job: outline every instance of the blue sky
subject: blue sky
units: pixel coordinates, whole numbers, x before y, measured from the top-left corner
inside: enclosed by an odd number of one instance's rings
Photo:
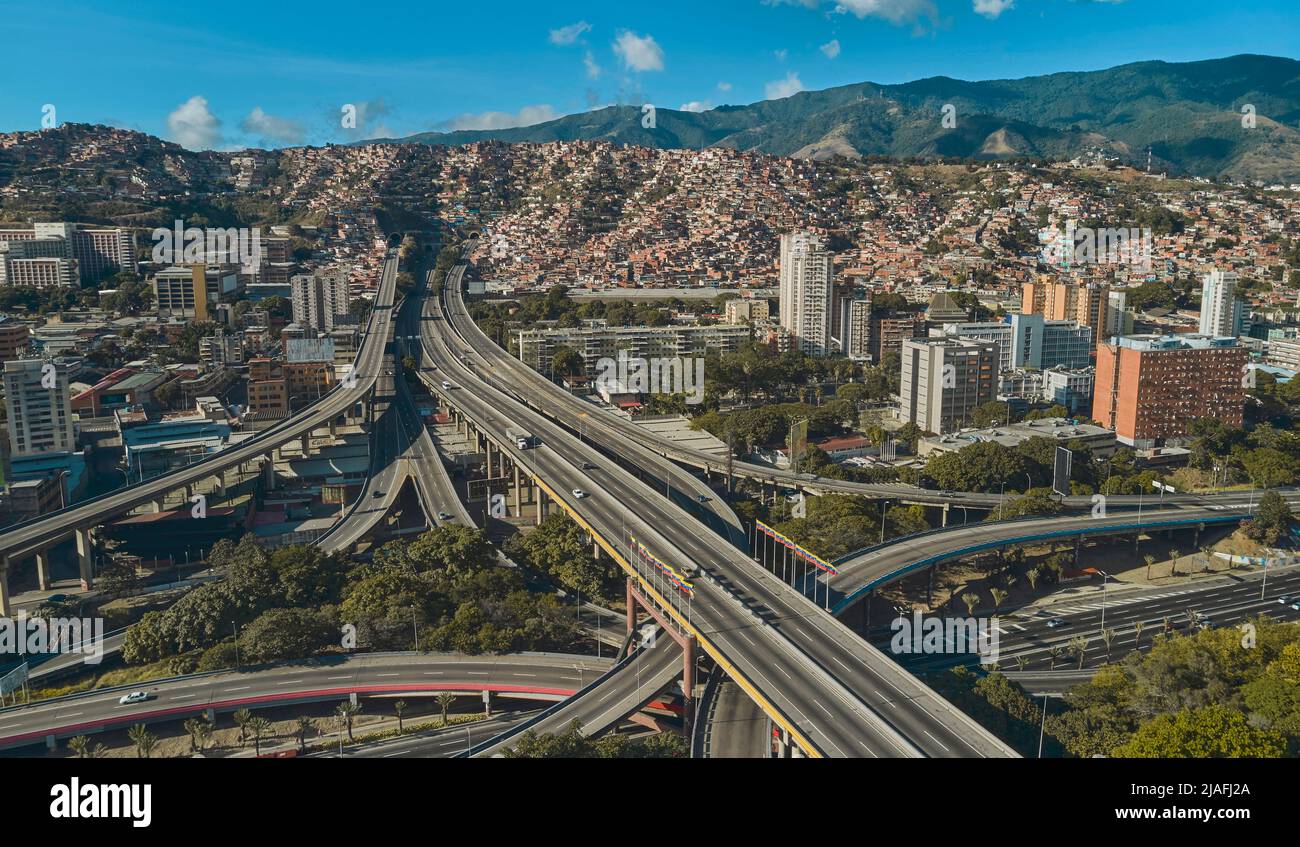
[[[1300,23],[1295,0],[966,0],[724,0],[538,3],[513,0],[342,2],[175,3],[155,0],[0,2],[0,131],[39,129],[44,105],[53,105],[58,122],[105,123],[149,132],[199,150],[317,143],[454,128],[490,128],[527,123],[617,102],[650,102],[662,108],[710,108],[861,81],[892,83],[936,75],[982,80],[1103,67],[1146,59],[1183,61],[1252,53],[1299,57]],[[356,107],[357,129],[340,126],[344,103]]]

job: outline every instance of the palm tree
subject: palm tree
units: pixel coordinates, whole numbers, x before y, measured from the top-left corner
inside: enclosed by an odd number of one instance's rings
[[[1213,557],[1212,551],[1210,546],[1203,546],[1199,549],[1204,559],[1205,571],[1208,572],[1212,569]]]
[[[1009,596],[1009,592],[1005,590],[997,588],[993,588],[989,590],[994,603],[993,611],[996,616],[1000,604]]]
[[[448,713],[451,706],[454,705],[456,699],[454,695],[448,694],[438,695],[437,702],[441,710],[442,725],[446,727],[448,720]]]
[[[1149,583],[1151,577],[1150,575],[1151,569],[1155,562],[1155,556],[1148,554],[1143,557],[1146,565],[1146,579]]]
[[[1111,653],[1111,646],[1117,632],[1112,628],[1104,628],[1101,633],[1101,637],[1105,643],[1107,657],[1109,660]]]
[[[1172,632],[1173,627],[1172,618],[1168,616],[1164,616],[1162,623],[1163,627],[1163,631],[1166,635]]]
[[[255,755],[260,757],[260,742],[264,736],[268,735],[272,729],[272,724],[267,718],[260,716],[255,716],[248,721],[246,725],[246,729],[253,739],[255,744]]]
[[[1031,590],[1036,590],[1041,574],[1041,570],[1037,567],[1029,569],[1026,573],[1026,578],[1029,583]]]
[[[973,615],[973,611],[980,603],[980,599],[974,591],[967,591],[962,595],[962,599],[966,606],[968,611],[968,615]]]
[[[1171,549],[1169,552],[1171,563],[1171,576],[1177,575],[1177,566],[1181,552],[1176,549]]]
[[[241,747],[246,743],[246,738],[247,734],[246,727],[249,721],[252,717],[251,711],[247,709],[240,709],[235,712],[232,717],[239,729],[239,743]]]
[[[1085,659],[1089,639],[1084,636],[1079,636],[1070,640],[1069,645],[1070,649],[1076,656],[1078,660],[1078,670],[1082,669]]]
[[[198,752],[204,749],[207,740],[211,735],[213,727],[206,719],[199,717],[187,719],[183,726],[190,737],[191,749],[192,753]]]
[[[1024,671],[1029,663],[1028,657],[1022,654],[1013,657],[1019,671]]]
[[[353,719],[361,710],[360,704],[349,701],[343,701],[336,709],[336,716],[340,718],[345,724],[349,742],[353,741]]]
[[[398,720],[399,726],[399,735],[403,735],[403,714],[407,707],[407,702],[398,699],[393,705],[394,711]]]
[[[1145,625],[1143,621],[1139,620],[1134,623],[1135,641],[1135,650],[1140,650],[1140,637]]]
[[[297,718],[295,730],[295,734],[298,740],[299,752],[306,753],[305,738],[310,733],[314,733],[317,729],[317,724],[313,718],[305,716],[301,716]]]
[[[90,741],[88,737],[84,735],[79,735],[71,738],[67,742],[69,750],[78,758],[89,758],[90,748]]]
[[[1061,658],[1063,654],[1063,650],[1060,646],[1054,645],[1048,648],[1049,664],[1049,670],[1054,670],[1056,664]]]
[[[134,743],[139,758],[149,758],[149,754],[158,742],[158,738],[150,732],[144,724],[137,724],[128,729],[128,738]]]

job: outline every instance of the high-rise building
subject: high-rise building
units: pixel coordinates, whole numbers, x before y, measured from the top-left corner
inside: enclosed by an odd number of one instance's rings
[[[801,232],[782,235],[780,241],[779,290],[780,326],[792,334],[799,349],[808,354],[818,356],[827,355],[831,350],[833,268],[831,255],[823,246],[819,237],[812,233]]]
[[[737,298],[726,301],[724,308],[724,318],[726,323],[732,325],[744,324],[749,321],[760,321],[769,319],[769,305],[766,298]]]
[[[872,304],[870,297],[850,301],[845,318],[846,324],[844,331],[845,355],[856,361],[867,361],[871,356],[871,326]]]
[[[53,453],[70,453],[76,450],[67,370],[43,359],[21,359],[4,362],[4,385],[7,408],[7,422],[11,458],[22,458]]]
[[[238,290],[238,268],[233,265],[213,265],[195,264],[168,267],[157,272],[152,279],[155,297],[155,310],[161,318],[182,318],[202,322],[215,319],[215,305],[221,296],[233,293]]]
[[[343,323],[338,319],[349,314],[349,282],[347,274],[337,271],[296,275],[291,278],[293,321],[302,326],[311,328],[319,332],[327,333],[334,329],[336,323]]]
[[[924,431],[939,434],[956,430],[968,423],[975,408],[995,399],[998,383],[998,346],[996,342],[946,338],[908,339],[901,344],[902,369],[900,387],[900,400],[902,419],[915,424]]]
[[[1122,290],[1113,290],[1108,293],[1106,323],[1103,333],[1099,336],[1099,340],[1105,340],[1115,336],[1132,334],[1134,327],[1134,318],[1132,313],[1127,309],[1126,302],[1127,293]]]
[[[1041,315],[1048,320],[1074,320],[1079,324],[1090,328],[1090,342],[1095,343],[1100,337],[1104,337],[1108,320],[1109,300],[1109,288],[1102,285],[1052,281],[1051,277],[1041,276],[1035,281],[1023,283],[1021,313]]]
[[[903,342],[909,339],[925,338],[927,334],[927,322],[923,313],[897,312],[882,310],[872,310],[869,317],[868,341],[869,351],[873,361],[879,365],[889,354],[900,354]]]
[[[1245,396],[1243,377],[1248,354],[1235,338],[1188,334],[1171,336],[1144,335],[1116,337],[1098,345],[1092,418],[1116,432],[1119,441],[1135,447],[1154,447],[1159,441],[1186,437],[1188,422],[1196,418],[1213,418],[1232,428],[1242,426]]]
[[[30,229],[0,230],[0,241],[13,243],[22,241],[59,239],[66,243],[68,250],[67,257],[75,262],[80,276],[89,281],[97,281],[116,269],[136,273],[135,238],[133,231],[120,228],[86,228],[77,223],[56,222],[52,223],[34,223]]]
[[[9,361],[20,357],[27,347],[30,339],[30,331],[28,325],[5,315],[0,315],[0,362]]]
[[[1078,368],[1086,366],[1090,362],[1091,344],[1091,329],[1073,320],[1047,320],[1037,314],[1015,314],[1007,322],[981,322],[944,324],[944,335],[998,342],[999,348],[999,366],[1001,371],[1023,368],[1044,369],[1059,366]]]
[[[1209,272],[1203,282],[1201,304],[1199,331],[1201,335],[1235,338],[1242,334],[1244,311],[1242,302],[1236,295],[1238,276],[1235,272],[1214,269]]]

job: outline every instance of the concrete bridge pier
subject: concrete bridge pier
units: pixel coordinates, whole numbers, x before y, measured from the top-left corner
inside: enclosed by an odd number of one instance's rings
[[[75,533],[76,549],[77,553],[81,586],[84,591],[93,588],[93,571],[92,548],[89,529],[77,529]]]
[[[12,615],[11,603],[8,586],[9,568],[9,558],[7,553],[5,554],[0,554],[0,616],[8,617]]]
[[[521,475],[518,466],[513,467],[513,491],[514,513],[515,517],[522,517],[521,498]]]
[[[50,585],[49,553],[48,550],[40,550],[35,555],[38,579],[38,583],[40,590],[48,590]]]

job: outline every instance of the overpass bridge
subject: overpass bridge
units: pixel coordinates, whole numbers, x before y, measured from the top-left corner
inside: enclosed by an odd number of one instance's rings
[[[480,373],[467,361],[469,353],[433,300],[428,302],[422,334],[430,361],[425,378],[476,437],[487,437],[512,471],[526,475],[539,493],[539,517],[548,498],[567,511],[627,573],[633,586],[728,673],[780,728],[781,736],[814,756],[1011,756],[1015,752],[785,584],[760,571],[744,553],[721,539],[703,537],[684,512],[588,443],[522,403],[501,387],[501,373]],[[694,579],[694,590],[687,596],[641,562],[639,544]],[[524,427],[542,439],[538,447],[519,451],[507,433]],[[654,474],[668,473],[669,462],[659,457]],[[534,389],[511,380],[510,388],[520,394]]]
[[[269,465],[274,449],[297,438],[302,440],[305,455],[310,450],[310,433],[319,426],[333,429],[340,417],[361,417],[361,409],[376,382],[391,335],[399,259],[395,250],[388,250],[375,303],[350,373],[338,385],[317,401],[247,441],[214,454],[185,467],[0,530],[0,615],[11,614],[8,590],[8,572],[13,561],[35,554],[42,585],[47,581],[49,548],[71,536],[75,539],[83,588],[93,586],[91,529],[113,518],[151,502],[160,508],[163,498],[170,492],[183,489],[189,499],[195,483],[214,476],[224,490],[226,469],[262,461]]]

